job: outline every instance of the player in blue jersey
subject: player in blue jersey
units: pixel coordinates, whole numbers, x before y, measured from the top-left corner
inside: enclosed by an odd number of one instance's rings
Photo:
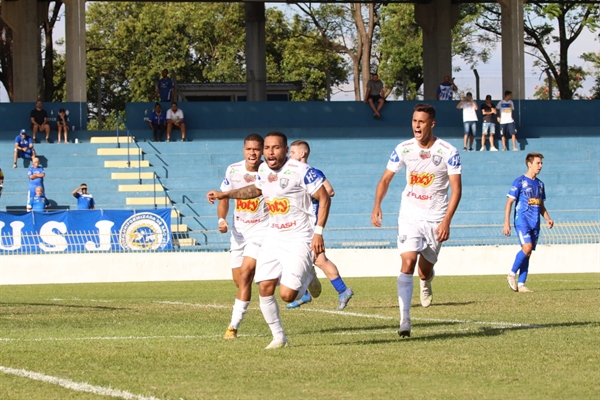
[[[42,186],[38,186],[35,190],[35,194],[28,199],[27,210],[28,212],[32,211],[41,212],[45,211],[50,205],[49,201],[47,199],[44,194]]]
[[[44,186],[44,182],[45,172],[43,167],[39,163],[39,159],[35,156],[32,160],[32,165],[29,167],[28,172],[29,183],[28,200],[32,197],[36,195],[36,188],[41,187],[43,192],[45,192]]]
[[[544,183],[536,177],[541,172],[543,164],[543,155],[539,153],[529,153],[526,157],[525,161],[528,169],[526,173],[515,180],[507,195],[508,197],[505,208],[505,216],[503,234],[507,236],[511,235],[510,218],[512,204],[516,202],[514,216],[514,226],[522,248],[517,255],[512,268],[507,277],[508,283],[512,290],[518,292],[534,292],[525,286],[528,273],[530,257],[535,248],[539,236],[540,224],[540,215],[545,218],[550,229],[555,225],[550,217],[544,203],[546,197]],[[518,284],[516,275],[518,271]]]
[[[87,192],[88,188],[86,184],[84,183],[80,185],[80,186],[73,190],[72,195],[76,198],[78,203],[77,208],[79,210],[91,210],[95,209],[95,202],[92,195]]]
[[[346,286],[335,264],[330,261],[323,251],[315,260],[314,264],[323,271],[335,289],[338,293],[339,304],[338,309],[341,310],[345,308],[354,294],[353,290]],[[289,158],[306,163],[310,153],[310,148],[307,142],[302,140],[297,140],[290,145],[290,149]],[[312,297],[317,297],[320,293],[320,284],[317,284],[318,280],[315,275],[315,283],[311,283],[308,289],[301,298],[287,305],[286,308],[296,308],[303,304],[312,301]],[[331,185],[325,178],[323,185],[331,198],[335,193]],[[316,199],[312,198],[313,208],[315,216],[318,216],[319,203]],[[317,170],[320,175],[324,175],[321,171]]]

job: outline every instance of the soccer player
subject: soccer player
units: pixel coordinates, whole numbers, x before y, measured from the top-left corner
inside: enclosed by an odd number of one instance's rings
[[[33,211],[40,212],[44,212],[51,205],[47,199],[44,194],[43,187],[39,186],[35,190],[35,195],[28,199],[27,210],[29,212]]]
[[[400,327],[398,332],[401,337],[410,337],[411,326],[410,309],[413,287],[413,273],[417,265],[420,278],[420,299],[423,307],[429,307],[432,300],[432,291],[431,282],[434,277],[434,266],[437,261],[442,243],[449,238],[451,221],[460,201],[462,189],[461,176],[461,161],[457,149],[445,141],[434,136],[433,131],[435,124],[435,108],[427,104],[417,104],[414,109],[412,124],[414,138],[400,143],[392,153],[386,169],[376,188],[375,200],[371,221],[375,227],[381,227],[382,223],[381,203],[396,172],[405,166],[407,184],[403,192],[398,222],[398,244],[402,265],[397,284],[400,313]],[[451,194],[448,200],[448,190],[451,186]]]
[[[539,153],[529,153],[526,157],[527,172],[515,180],[507,195],[503,233],[506,237],[511,235],[510,218],[512,204],[516,202],[514,216],[514,226],[522,248],[517,254],[512,268],[507,277],[508,283],[512,290],[518,292],[534,292],[525,286],[528,273],[530,256],[535,248],[539,236],[540,224],[540,215],[545,218],[550,229],[555,225],[550,217],[544,203],[546,197],[544,183],[536,177],[541,172],[543,164],[543,155]],[[518,285],[516,275],[519,271]]]
[[[229,339],[237,338],[237,331],[250,304],[252,281],[254,277],[257,256],[268,226],[268,210],[262,195],[251,199],[236,199],[230,240],[231,246],[230,252],[231,256],[232,277],[238,289],[237,296],[234,303],[231,322],[225,333],[224,338]],[[243,188],[256,183],[258,169],[262,162],[263,138],[257,134],[250,134],[245,138],[243,151],[244,160],[228,166],[227,171],[220,188],[222,192]],[[230,205],[229,199],[220,199],[217,210],[218,218],[218,228],[221,233],[227,233],[229,226],[226,220]]]
[[[280,132],[271,132],[266,135],[263,150],[265,162],[260,165],[255,184],[239,189],[226,192],[212,191],[206,194],[209,202],[226,198],[251,199],[263,195],[269,211],[269,227],[258,255],[254,280],[259,284],[260,307],[264,317],[272,332],[273,340],[265,349],[275,349],[289,346],[279,315],[279,306],[274,295],[276,287],[279,283],[279,295],[285,302],[291,302],[297,298],[300,288],[311,279],[313,255],[317,256],[324,252],[323,232],[329,212],[330,198],[323,185],[324,178],[309,165],[288,158],[287,136]],[[320,204],[316,227],[310,197],[316,198]]]
[[[335,264],[329,260],[323,251],[316,259],[314,264],[324,272],[334,288],[338,293],[339,304],[338,309],[341,310],[345,308],[354,294],[353,290],[346,286]],[[310,152],[310,145],[305,141],[301,140],[297,140],[290,145],[290,152],[289,156],[291,159],[307,163]],[[286,306],[288,308],[296,308],[303,304],[310,302],[313,296],[307,290],[302,297]],[[322,175],[324,180],[323,185],[327,191],[330,197],[334,197],[335,193],[331,185],[320,170],[315,170]],[[319,203],[314,199],[312,199],[315,216],[318,216]],[[317,279],[315,275],[314,279]]]

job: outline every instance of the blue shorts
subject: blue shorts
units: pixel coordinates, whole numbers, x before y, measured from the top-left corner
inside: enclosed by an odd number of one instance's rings
[[[32,158],[32,149],[30,149],[27,151],[23,151],[15,149],[16,152],[17,150],[17,157],[20,158],[24,158],[22,159],[28,158],[28,159]]]
[[[524,226],[515,226],[515,230],[519,239],[520,244],[522,245],[530,242],[534,251],[539,237],[539,228],[534,229]]]
[[[482,134],[485,135],[489,133],[490,135],[494,135],[495,133],[495,128],[496,124],[493,122],[483,122],[482,129]]]
[[[468,122],[463,122],[464,128],[464,135],[470,135],[468,134],[475,135],[476,133],[476,131],[477,121],[466,121]]]
[[[517,132],[516,127],[514,122],[510,122],[512,123],[504,124],[500,124],[500,135],[503,136],[509,136],[516,135]]]

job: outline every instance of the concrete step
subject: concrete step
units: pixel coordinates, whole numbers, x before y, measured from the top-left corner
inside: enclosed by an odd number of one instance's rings
[[[168,197],[156,197],[156,200],[152,197],[129,197],[125,199],[127,205],[155,205],[153,204],[162,205],[166,204],[170,206],[170,202]]]
[[[139,166],[144,167],[149,167],[150,165],[148,160],[142,160],[141,162],[135,161],[131,161],[129,166],[127,165],[127,161],[125,160],[113,160],[109,161],[104,161],[104,167],[107,168],[138,168]]]
[[[134,141],[132,137],[122,136],[116,137],[118,136],[113,136],[115,137],[91,137],[90,139],[90,143],[95,144],[122,143],[126,143],[128,142],[133,143]]]
[[[111,174],[111,179],[116,180],[126,180],[141,179],[153,179],[156,173],[152,172],[141,172],[141,174],[137,172],[114,172],[112,173]]]
[[[118,192],[154,192],[152,191],[160,192],[164,192],[163,186],[159,184],[120,184],[118,188]]]
[[[173,233],[177,233],[188,232],[188,225],[184,224],[171,224],[171,230]]]
[[[132,155],[136,155],[136,156],[142,153],[141,149],[136,147],[130,147],[129,149],[127,148],[101,148],[97,149],[97,155],[125,155],[129,154]]]
[[[181,239],[176,239],[174,240],[174,244],[179,244],[180,247],[188,247],[195,246],[196,244],[196,239],[194,238],[179,238]]]

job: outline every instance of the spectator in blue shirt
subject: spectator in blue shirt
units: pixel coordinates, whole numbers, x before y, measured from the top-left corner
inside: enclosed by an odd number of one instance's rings
[[[161,102],[169,102],[174,100],[175,95],[174,84],[171,78],[168,77],[168,70],[163,68],[162,73],[162,78],[159,79],[156,84],[156,89],[154,93],[150,99],[151,100],[155,99],[157,95],[161,95],[159,97]]]
[[[153,132],[153,141],[156,142],[162,141],[162,138],[165,132],[166,126],[166,118],[165,114],[162,110],[160,103],[156,103],[154,111],[152,112],[148,121],[149,125]]]
[[[450,76],[445,76],[443,81],[438,87],[436,91],[436,100],[452,100],[454,93],[458,92],[458,89],[454,82],[454,78],[450,79]]]
[[[16,136],[14,141],[15,145],[14,154],[14,161],[13,168],[17,168],[17,159],[21,158],[25,159],[26,158],[30,159],[36,156],[34,148],[33,140],[27,134],[26,129],[21,129],[20,134]]]
[[[39,164],[39,160],[36,156],[32,160],[32,165],[29,167],[28,172],[29,183],[28,200],[36,195],[37,187],[41,187],[43,192],[45,191],[44,186],[44,182],[45,172],[43,167]]]
[[[42,212],[49,208],[50,204],[44,194],[43,187],[39,186],[35,188],[35,195],[28,199],[27,210],[29,212],[34,211],[38,212]]]
[[[92,195],[87,192],[88,189],[86,184],[84,183],[80,185],[80,186],[73,190],[72,194],[77,200],[77,210],[91,210],[95,209],[95,203]]]

